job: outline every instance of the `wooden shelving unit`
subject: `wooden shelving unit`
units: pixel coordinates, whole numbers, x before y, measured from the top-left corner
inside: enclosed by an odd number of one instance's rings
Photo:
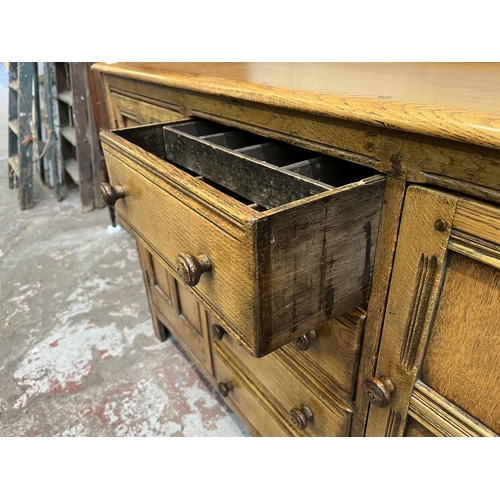
[[[87,212],[97,207],[102,207],[103,203],[99,195],[99,187],[104,178],[104,167],[98,135],[99,130],[95,120],[93,107],[95,99],[93,93],[94,83],[89,74],[90,63],[81,62],[44,62],[45,94],[45,104],[48,127],[53,131],[52,150],[48,156],[52,171],[52,180],[51,187],[55,187],[57,199],[62,199],[66,190],[76,186],[79,190],[82,212]]]
[[[91,63],[79,62],[9,62],[8,156],[8,181],[10,189],[19,189],[19,205],[21,209],[32,208],[34,204],[33,187],[33,174],[38,173],[43,184],[53,190],[58,201],[64,199],[67,190],[75,187],[79,189],[82,213],[104,206],[100,194],[100,184],[108,179],[99,138],[99,130],[109,128],[104,102],[104,94],[98,77],[90,71]]]
[[[66,183],[70,186],[72,182],[79,188],[82,212],[93,210],[92,169],[90,153],[90,145],[88,139],[88,115],[86,107],[86,85],[82,78],[82,63],[56,62],[55,66],[57,91],[57,97],[59,112],[62,157]]]

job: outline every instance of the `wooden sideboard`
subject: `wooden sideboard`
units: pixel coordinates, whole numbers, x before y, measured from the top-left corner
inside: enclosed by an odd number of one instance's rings
[[[97,63],[92,68],[101,73],[113,130],[100,133],[110,180],[101,190],[105,201],[116,208],[120,220],[136,237],[155,330],[161,340],[170,332],[255,436],[488,436],[500,433],[500,64],[194,63]]]

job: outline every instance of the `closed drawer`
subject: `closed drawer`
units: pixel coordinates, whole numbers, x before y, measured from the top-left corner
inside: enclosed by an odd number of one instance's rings
[[[275,352],[282,354],[289,364],[299,371],[307,371],[329,390],[339,394],[348,400],[353,400],[356,386],[360,355],[366,316],[365,308],[358,307],[304,335],[306,342],[299,339]]]
[[[123,186],[124,196],[115,202],[121,220],[163,263],[174,274],[178,273],[194,294],[207,308],[226,321],[226,326],[250,353],[257,357],[264,356],[309,330],[365,302],[369,290],[385,182],[383,177],[364,167],[279,143],[272,147],[257,143],[233,149],[222,139],[242,133],[210,122],[184,121],[167,127],[154,125],[100,133],[111,184]],[[249,142],[265,140],[257,136],[243,137]]]
[[[360,353],[366,316],[365,308],[360,307],[352,310],[347,313],[304,335],[300,338],[275,351],[270,357],[279,357],[293,369],[299,372],[308,373],[312,378],[331,392],[335,393],[348,402],[353,401],[357,378]],[[231,358],[243,363],[250,368],[259,369],[260,363],[254,363],[234,338],[227,334],[222,322],[211,316],[209,320],[212,338]]]
[[[119,128],[128,127],[142,124],[163,122],[177,120],[182,118],[181,114],[170,109],[134,98],[112,92],[110,97],[115,108],[115,116],[117,120]]]
[[[298,412],[304,413],[303,407],[308,408],[312,415],[307,420],[303,429],[299,426],[295,429],[300,435],[317,436],[348,436],[352,411],[346,403],[317,384],[315,379],[311,377],[309,372],[298,371],[285,361],[278,351],[268,356],[258,359],[249,355],[239,348],[236,341],[229,335],[223,335],[221,340],[215,342],[213,352],[232,360],[265,395],[273,404],[284,420],[293,426]],[[217,365],[214,371],[218,379]]]
[[[214,353],[214,364],[216,372],[216,381],[219,387],[219,391],[227,401],[239,414],[242,419],[261,436],[271,437],[294,436],[293,430],[282,418],[270,403],[252,383],[222,352]]]

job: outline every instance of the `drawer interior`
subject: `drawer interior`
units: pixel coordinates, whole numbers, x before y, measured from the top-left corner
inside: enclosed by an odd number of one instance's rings
[[[165,151],[166,159],[177,166],[201,177],[213,185],[258,210],[269,209],[319,193],[370,177],[376,173],[372,169],[340,159],[325,156],[310,150],[285,143],[216,123],[198,119],[191,119],[164,126]]]
[[[216,123],[199,119],[188,119],[166,125],[158,125],[121,130],[115,132],[136,145],[150,152],[255,210],[261,212],[371,177],[377,174],[375,170],[349,161],[320,154],[316,152]]]

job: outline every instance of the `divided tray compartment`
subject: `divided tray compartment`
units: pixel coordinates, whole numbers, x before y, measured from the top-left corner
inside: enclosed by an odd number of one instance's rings
[[[386,178],[368,167],[223,125],[199,119],[185,119],[175,122],[152,124],[100,133],[110,184],[121,187],[124,195],[116,201],[116,210],[121,222],[200,302],[217,320],[252,356],[261,357],[368,300]]]
[[[265,137],[235,129],[224,125],[197,119],[189,119],[163,127],[165,146],[165,156],[168,161],[179,167],[199,176],[215,187],[260,211],[273,208],[367,178],[374,173],[371,169],[353,163],[319,154],[307,149],[272,140]]]

